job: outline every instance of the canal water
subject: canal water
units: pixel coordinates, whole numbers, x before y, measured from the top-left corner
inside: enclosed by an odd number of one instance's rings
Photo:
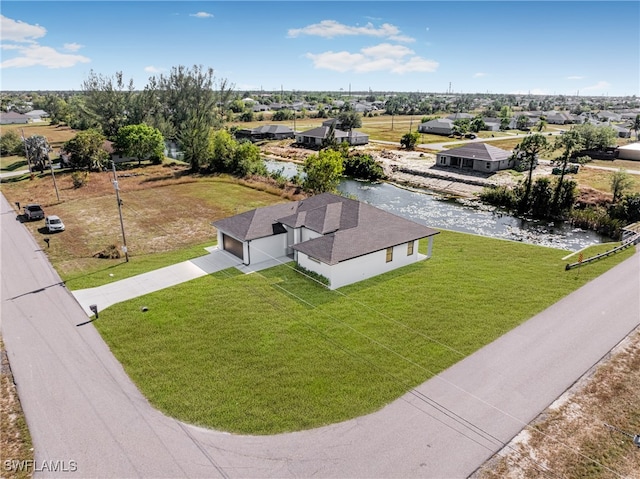
[[[514,217],[474,200],[452,199],[438,193],[423,189],[399,187],[385,182],[375,183],[344,179],[338,187],[339,191],[384,210],[437,229],[443,229],[517,241],[575,251],[579,250],[587,246],[612,240],[594,232],[572,227],[564,223],[551,223],[547,221],[526,220]],[[267,160],[268,171],[282,170],[284,176],[290,177],[298,173],[297,164]]]

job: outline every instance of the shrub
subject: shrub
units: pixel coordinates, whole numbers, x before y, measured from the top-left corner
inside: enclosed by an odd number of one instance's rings
[[[518,202],[518,198],[512,189],[506,186],[496,186],[498,187],[484,188],[480,195],[480,199],[485,202],[494,206],[502,207],[508,210],[514,210]]]
[[[347,157],[344,161],[344,174],[351,177],[359,179],[363,179],[372,181],[376,181],[385,177],[382,165],[376,161],[369,155],[354,155]]]
[[[80,188],[85,185],[88,180],[88,172],[86,171],[74,171],[71,175],[73,186],[76,189]]]
[[[298,264],[294,266],[295,269],[313,280],[317,281],[326,286],[330,285],[329,279],[322,275],[313,271],[309,270]]]

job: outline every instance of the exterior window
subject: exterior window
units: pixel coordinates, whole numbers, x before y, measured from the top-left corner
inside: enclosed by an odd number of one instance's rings
[[[393,247],[390,247],[386,249],[386,262],[391,262],[393,259]]]
[[[413,255],[414,251],[414,242],[412,241],[407,244],[407,256],[409,256]]]
[[[486,168],[489,169],[490,169],[490,162],[486,162]]]

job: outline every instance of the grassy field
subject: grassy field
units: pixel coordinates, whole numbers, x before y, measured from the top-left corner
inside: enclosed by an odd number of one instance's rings
[[[61,201],[57,201],[51,177],[46,174],[33,179],[2,184],[2,191],[10,203],[40,202],[46,214],[57,214],[65,221],[66,231],[47,235],[43,221],[24,223],[44,248],[44,238],[50,238],[47,254],[63,279],[70,281],[69,285],[75,288],[95,286],[101,282],[117,279],[142,272],[141,268],[153,269],[204,253],[203,246],[215,244],[215,231],[210,222],[247,210],[286,200],[282,191],[269,192],[268,185],[255,184],[247,188],[248,182],[225,176],[198,176],[184,175],[185,167],[150,166],[118,172],[124,225],[131,261],[125,265],[121,259],[99,259],[92,256],[112,245],[121,246],[123,242],[111,172],[90,173],[85,187],[74,189],[69,172],[56,175]]]
[[[432,259],[332,292],[294,271],[288,264],[256,274],[242,275],[235,270],[228,270],[107,308],[95,324],[132,379],[156,408],[187,422],[233,432],[267,434],[315,427],[373,412],[420,383],[493,340],[632,254],[632,250],[567,273],[564,269],[566,251],[443,231],[437,238]]]

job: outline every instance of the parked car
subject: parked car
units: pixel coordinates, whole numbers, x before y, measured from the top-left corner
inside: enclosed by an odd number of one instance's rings
[[[44,219],[45,215],[43,210],[39,204],[29,204],[24,207],[24,216],[28,221]]]
[[[48,232],[64,231],[65,226],[61,219],[56,215],[50,215],[45,218],[45,224],[47,228]]]

